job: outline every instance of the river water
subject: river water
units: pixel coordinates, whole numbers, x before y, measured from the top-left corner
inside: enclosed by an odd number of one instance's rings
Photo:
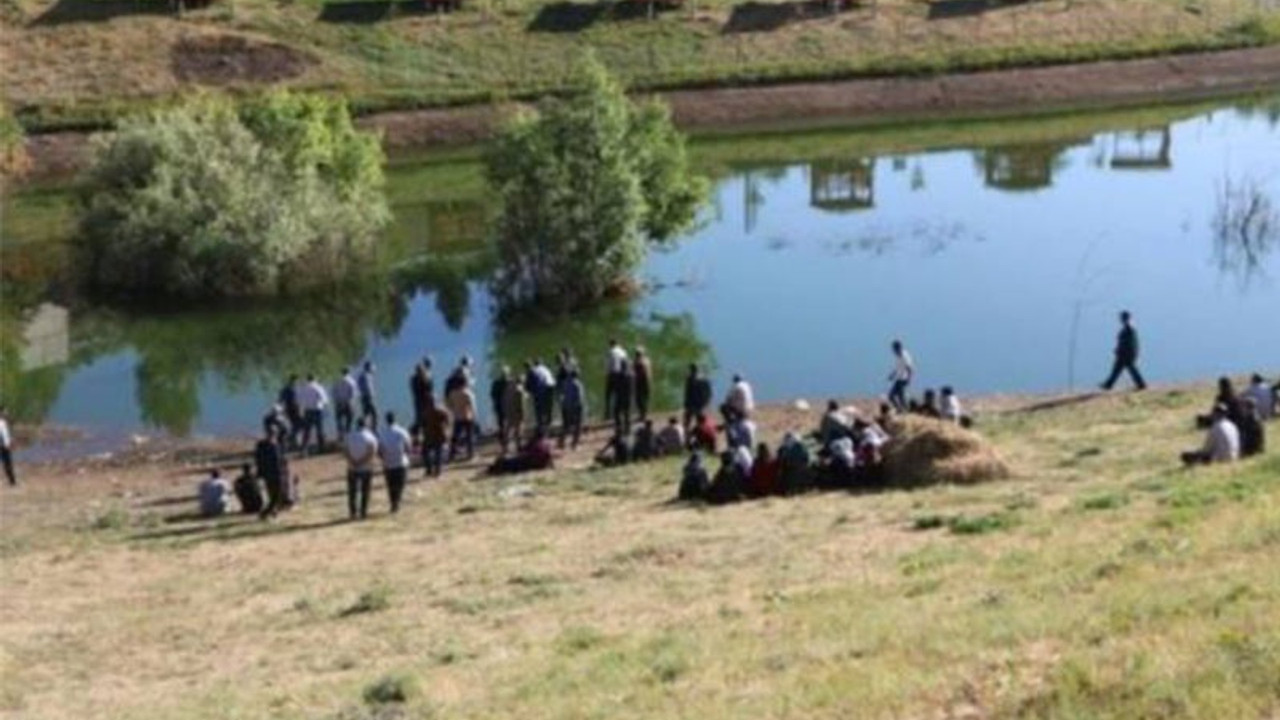
[[[658,404],[676,404],[684,366],[694,360],[713,368],[718,393],[734,371],[745,374],[766,402],[884,393],[891,338],[902,338],[917,360],[920,387],[952,384],[962,394],[1080,389],[1097,385],[1108,369],[1118,309],[1132,310],[1143,341],[1142,368],[1152,382],[1175,381],[1254,371],[1280,370],[1280,97],[1213,105],[1003,122],[951,123],[873,131],[828,129],[700,140],[692,152],[698,167],[714,179],[713,196],[697,228],[644,266],[645,294],[576,316],[496,327],[484,283],[490,263],[481,247],[487,201],[477,165],[466,160],[402,160],[390,172],[397,219],[384,244],[384,271],[354,287],[299,301],[204,309],[107,309],[76,297],[65,243],[71,232],[68,194],[59,190],[26,191],[6,200],[0,267],[4,272],[4,395],[20,418],[80,427],[104,444],[131,433],[183,435],[251,431],[288,373],[315,372],[330,382],[340,366],[368,359],[376,363],[383,406],[408,411],[407,376],[424,353],[445,367],[465,353],[476,359],[484,388],[489,368],[572,346],[587,370],[588,389],[599,395],[604,348],[610,336],[648,349],[659,369]],[[1254,207],[1253,222],[1221,231]]]

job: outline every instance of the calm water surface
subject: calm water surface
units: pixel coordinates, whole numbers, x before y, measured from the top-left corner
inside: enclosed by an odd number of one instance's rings
[[[714,367],[719,393],[732,371],[746,374],[766,401],[884,392],[889,339],[901,336],[918,360],[921,386],[954,385],[964,394],[1081,388],[1098,383],[1108,367],[1117,309],[1132,309],[1143,337],[1143,371],[1154,381],[1198,379],[1226,372],[1280,371],[1280,246],[1274,235],[1226,241],[1214,230],[1225,187],[1252,188],[1280,210],[1280,102],[890,133],[830,132],[703,142],[694,154],[717,183],[701,225],[671,250],[653,255],[643,271],[649,293],[573,318],[503,329],[493,325],[485,283],[488,261],[477,248],[486,202],[474,166],[407,165],[392,174],[398,221],[389,235],[386,261],[396,270],[356,288],[301,302],[202,311],[142,312],[104,309],[73,298],[64,245],[36,236],[67,233],[60,197],[20,196],[7,207],[5,230],[5,394],[23,417],[83,427],[103,440],[134,432],[188,434],[251,431],[287,373],[316,371],[330,381],[339,366],[369,358],[378,366],[384,405],[408,410],[407,375],[424,352],[445,366],[467,352],[487,368],[569,345],[579,352],[598,395],[603,348],[610,335],[649,347],[660,369],[659,401],[675,403],[683,366],[693,359]]]

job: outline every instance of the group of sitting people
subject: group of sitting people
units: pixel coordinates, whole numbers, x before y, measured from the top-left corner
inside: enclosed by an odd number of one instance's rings
[[[848,489],[883,486],[883,448],[891,437],[881,423],[861,416],[855,408],[841,408],[838,402],[830,400],[818,428],[806,438],[791,432],[786,433],[775,455],[767,443],[756,441],[756,425],[749,417],[729,412],[722,427],[727,448],[719,454],[720,464],[713,477],[707,468],[704,453],[716,453],[714,435],[711,443],[690,442],[691,453],[683,468],[678,494],[680,500],[724,504],[746,499],[795,494],[815,489]]]
[[[1182,453],[1182,461],[1186,466],[1230,462],[1260,454],[1265,451],[1265,425],[1280,414],[1280,383],[1269,384],[1260,374],[1253,374],[1248,388],[1238,394],[1230,378],[1223,377],[1218,380],[1218,391],[1210,414],[1197,416],[1196,425],[1207,430],[1204,444],[1199,449]]]

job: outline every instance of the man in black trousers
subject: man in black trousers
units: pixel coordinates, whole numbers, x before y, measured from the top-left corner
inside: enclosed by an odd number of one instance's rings
[[[265,486],[268,499],[267,506],[261,510],[260,517],[264,519],[275,516],[287,501],[285,486],[289,476],[288,459],[280,437],[270,427],[266,427],[263,438],[259,440],[255,448],[255,460],[257,476],[262,479]]]
[[[1127,370],[1137,390],[1142,390],[1146,389],[1146,384],[1136,365],[1139,354],[1139,341],[1137,333],[1131,322],[1131,314],[1127,311],[1121,311],[1120,318],[1122,327],[1118,334],[1114,355],[1113,367],[1109,377],[1101,386],[1102,390],[1110,391],[1123,371]]]

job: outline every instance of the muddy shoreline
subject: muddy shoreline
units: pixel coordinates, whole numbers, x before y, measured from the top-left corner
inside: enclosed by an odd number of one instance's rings
[[[659,93],[671,106],[677,125],[693,133],[745,132],[780,126],[808,127],[869,125],[943,118],[959,119],[1121,107],[1158,102],[1190,101],[1280,89],[1280,46],[1142,59],[1026,68],[942,76],[863,79],[748,87],[681,90]],[[478,144],[489,138],[497,125],[515,106],[487,106],[385,112],[362,117],[359,125],[383,132],[387,150],[433,150]],[[72,174],[83,165],[88,139],[87,133],[66,132],[31,136],[27,144],[33,163],[29,181],[51,180]]]

